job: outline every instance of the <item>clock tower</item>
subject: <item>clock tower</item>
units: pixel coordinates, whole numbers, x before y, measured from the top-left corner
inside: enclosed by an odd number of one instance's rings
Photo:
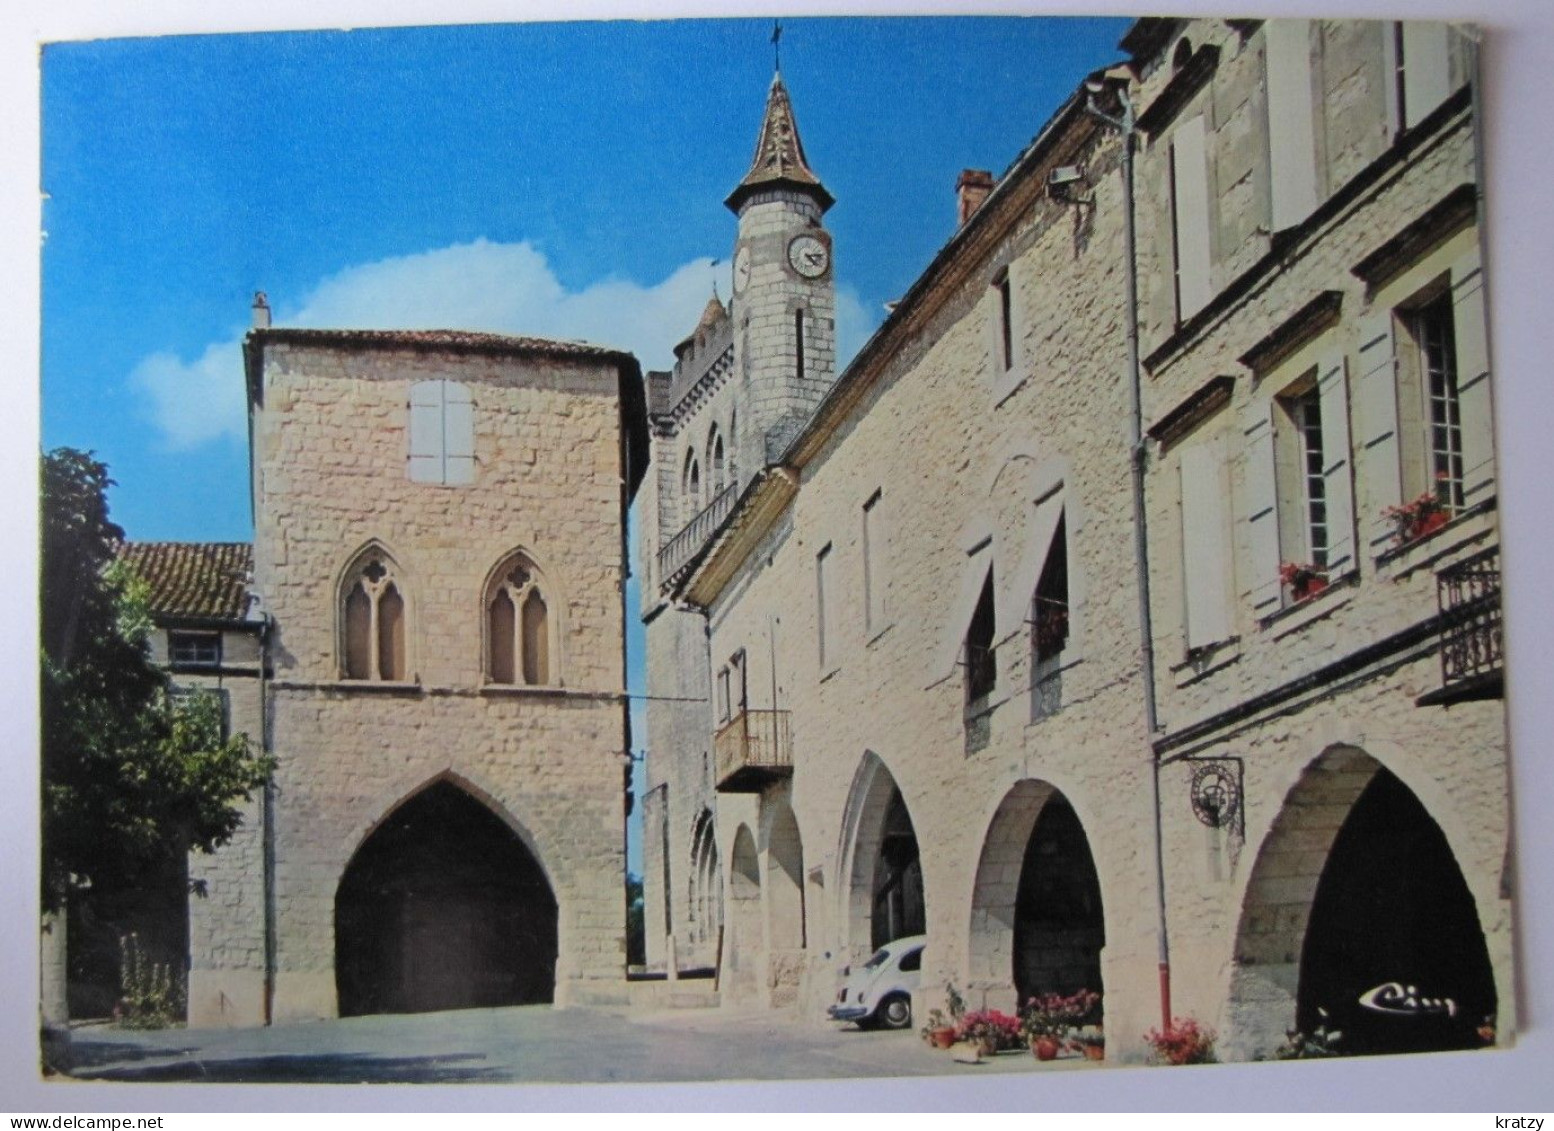
[[[725,202],[738,218],[738,234],[733,253],[734,287],[731,315],[734,325],[735,370],[744,391],[746,404],[740,446],[743,451],[764,452],[766,463],[776,459],[814,410],[836,376],[834,271],[832,241],[822,219],[834,200],[807,163],[788,92],[779,73],[772,80],[752,164]]]

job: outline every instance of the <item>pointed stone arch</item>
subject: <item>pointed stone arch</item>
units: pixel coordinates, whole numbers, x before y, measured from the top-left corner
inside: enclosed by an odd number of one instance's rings
[[[712,965],[716,960],[715,947],[724,922],[724,895],[723,878],[716,836],[716,824],[710,809],[704,807],[693,822],[691,844],[689,907],[690,928],[688,941],[690,953],[684,956],[691,966]]]
[[[437,775],[393,804],[359,839],[337,884],[334,903],[335,973],[340,1015],[410,1012],[548,1002],[554,1000],[558,954],[559,908],[547,870],[510,814],[451,772]]]
[[[1371,754],[1355,746],[1333,745],[1312,761],[1291,788],[1260,847],[1246,887],[1234,945],[1224,1038],[1226,1052],[1237,1059],[1271,1054],[1291,1028],[1308,1031],[1323,1022],[1346,1033],[1349,1052],[1395,1052],[1474,1047],[1477,1026],[1496,1009],[1498,995],[1477,905],[1442,828],[1407,784]],[[1360,1005],[1360,998],[1377,986],[1393,983],[1431,1001],[1452,1000],[1453,1017],[1377,1010]]]
[[[926,922],[926,909],[915,832],[907,805],[892,773],[877,754],[866,751],[855,774],[844,810],[839,851],[840,868],[838,932],[841,951],[859,960],[888,938],[921,932]]]
[[[968,946],[970,986],[987,991],[989,999],[1016,1004],[1037,993],[1071,994],[1084,988],[1102,994],[1101,957],[1105,942],[1105,925],[1100,883],[1083,824],[1066,796],[1048,781],[1024,778],[1009,789],[992,816],[979,858],[974,889]]]
[[[748,1000],[759,994],[766,949],[763,926],[761,871],[756,839],[747,824],[740,823],[732,842],[727,890],[727,930],[724,947],[728,995],[733,1000]]]

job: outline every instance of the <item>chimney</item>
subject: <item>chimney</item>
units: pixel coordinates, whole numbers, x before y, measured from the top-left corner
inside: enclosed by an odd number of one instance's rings
[[[252,328],[257,329],[268,329],[271,325],[271,312],[265,292],[260,291],[255,293],[252,309]]]
[[[993,190],[994,180],[990,170],[964,169],[960,175],[956,184],[958,203],[958,223],[963,225],[984,202]]]

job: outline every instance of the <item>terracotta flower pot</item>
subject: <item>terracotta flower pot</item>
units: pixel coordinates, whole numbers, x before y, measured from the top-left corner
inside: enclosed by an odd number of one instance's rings
[[[1438,530],[1446,524],[1450,517],[1445,511],[1437,511],[1428,514],[1419,519],[1415,524],[1412,539],[1422,538]]]
[[[932,1047],[939,1049],[948,1049],[955,1042],[955,1029],[950,1026],[931,1030],[929,1036]]]
[[[1098,1061],[1104,1060],[1104,1046],[1100,1044],[1095,1044],[1091,1043],[1082,1045],[1084,1055],[1087,1060]]]
[[[1039,1037],[1032,1041],[1031,1048],[1036,1058],[1041,1061],[1052,1061],[1056,1058],[1060,1050],[1059,1042],[1055,1039],[1048,1037]]]

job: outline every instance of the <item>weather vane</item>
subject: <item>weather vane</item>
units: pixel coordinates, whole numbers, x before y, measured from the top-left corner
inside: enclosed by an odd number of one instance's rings
[[[774,25],[770,40],[774,48],[774,69],[780,73],[780,40],[782,32],[782,26],[779,20],[774,20]]]

